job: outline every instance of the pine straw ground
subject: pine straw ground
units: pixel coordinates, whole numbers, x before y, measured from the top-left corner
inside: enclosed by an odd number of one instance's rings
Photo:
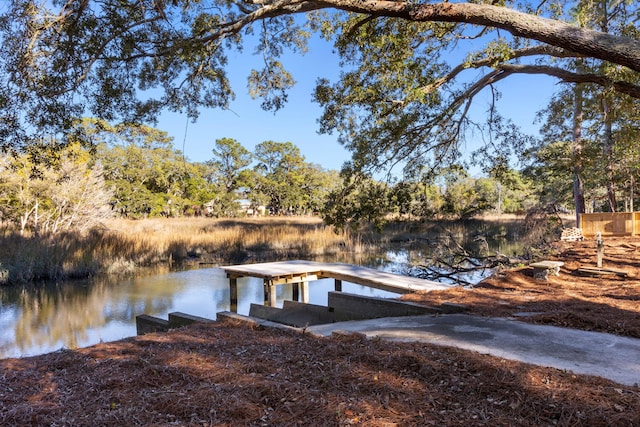
[[[462,350],[424,344],[398,343],[365,339],[356,335],[321,338],[279,330],[254,328],[226,321],[174,330],[165,334],[152,334],[75,350],[66,350],[36,357],[0,360],[0,425],[102,426],[159,425],[220,426],[309,426],[350,425],[373,426],[533,426],[558,425],[611,426],[640,425],[640,390],[597,378],[515,362]],[[623,268],[635,276],[631,278],[591,279],[570,275],[578,265],[595,265],[594,242],[563,245],[557,258],[567,262],[560,275],[546,283],[532,280],[527,268],[506,272],[469,291],[460,289],[410,296],[429,305],[443,300],[466,303],[473,314],[510,315],[522,310],[544,313],[526,320],[638,336],[640,290],[638,249],[640,240],[606,242],[605,266]]]
[[[640,338],[640,238],[607,238],[605,242],[603,268],[625,271],[629,276],[585,277],[576,272],[581,267],[596,267],[597,261],[595,240],[587,240],[580,242],[558,242],[551,259],[564,262],[559,276],[550,276],[547,282],[533,279],[530,267],[509,270],[495,274],[470,290],[459,287],[444,291],[407,295],[402,299],[430,305],[451,301],[467,304],[470,313],[482,315],[507,317],[519,313],[537,313],[520,319],[524,321],[603,332]]]

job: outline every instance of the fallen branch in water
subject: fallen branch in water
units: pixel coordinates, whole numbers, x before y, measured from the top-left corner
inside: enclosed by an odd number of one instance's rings
[[[484,274],[489,270],[513,266],[523,263],[523,260],[518,258],[510,258],[502,254],[496,254],[498,255],[476,258],[468,256],[460,259],[457,259],[455,263],[447,262],[446,260],[438,258],[429,258],[427,263],[414,266],[411,272],[413,276],[436,281],[443,279],[453,280],[455,282],[462,285],[471,286],[476,283],[465,279],[460,276],[469,276],[476,273],[480,273]]]
[[[516,257],[512,258],[498,252],[493,255],[489,255],[489,245],[485,237],[480,235],[473,238],[473,245],[477,246],[474,250],[458,242],[453,233],[443,227],[444,238],[438,241],[434,251],[434,256],[426,258],[424,263],[413,266],[410,274],[413,276],[436,281],[449,280],[461,285],[472,286],[478,281],[471,280],[472,276],[479,273],[483,278],[488,272],[498,268],[509,267],[523,263],[525,259]]]

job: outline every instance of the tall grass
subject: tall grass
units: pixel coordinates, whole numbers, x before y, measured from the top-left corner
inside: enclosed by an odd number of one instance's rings
[[[298,258],[312,259],[320,256],[342,252],[358,252],[362,247],[346,233],[335,233],[332,228],[323,225],[319,218],[264,218],[233,220],[220,220],[205,218],[193,218],[130,220],[111,220],[102,227],[85,234],[73,233],[26,237],[6,231],[0,239],[0,283],[15,283],[85,277],[103,273],[130,273],[141,267],[191,262],[220,263],[233,263]]]
[[[84,234],[74,233],[24,237],[5,228],[0,236],[0,284],[87,277],[99,274],[127,274],[139,271],[141,267],[178,266],[188,263],[233,264],[291,259],[318,259],[329,258],[358,263],[370,253],[399,242],[408,247],[437,247],[446,238],[466,247],[478,246],[482,236],[497,238],[509,236],[506,241],[518,241],[523,228],[520,219],[498,220],[487,219],[464,221],[395,222],[387,224],[382,232],[372,229],[360,229],[356,238],[347,232],[335,233],[332,227],[325,226],[318,217],[268,217],[264,218],[232,219],[188,218],[132,220],[110,220],[103,227]],[[501,250],[508,254],[515,251],[502,245]]]

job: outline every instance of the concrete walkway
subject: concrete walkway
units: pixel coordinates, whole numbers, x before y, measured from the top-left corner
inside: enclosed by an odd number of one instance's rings
[[[640,339],[617,336],[609,334],[570,329],[551,326],[535,325],[505,318],[489,318],[460,314],[450,314],[437,316],[413,316],[341,322],[307,327],[307,331],[322,335],[331,335],[333,331],[339,330],[364,333],[368,336],[400,341],[418,341],[462,348],[513,360],[571,371],[575,373],[599,376],[627,385],[640,384]]]

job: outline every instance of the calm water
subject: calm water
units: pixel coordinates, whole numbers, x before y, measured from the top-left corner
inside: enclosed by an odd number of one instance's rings
[[[214,319],[217,312],[229,310],[229,282],[221,268],[203,268],[197,270],[163,273],[117,280],[104,278],[42,286],[0,288],[0,358],[27,356],[45,353],[64,348],[84,347],[103,341],[113,341],[136,334],[135,316],[141,314],[155,315],[166,319],[168,313],[178,311]],[[248,314],[251,303],[263,303],[262,279],[243,278],[238,280],[238,313]],[[331,278],[310,283],[310,303],[327,305],[327,293],[333,290],[334,283]],[[396,294],[344,282],[342,291],[373,296],[396,297]],[[284,299],[291,299],[291,288],[287,286],[277,286],[278,306],[282,306]],[[395,262],[384,262],[378,268],[390,271],[394,269]]]
[[[173,272],[158,272],[130,278],[105,278],[45,285],[0,287],[0,358],[36,355],[61,349],[83,347],[104,341],[113,341],[136,334],[135,317],[141,313],[167,318],[168,313],[178,311],[213,319],[219,311],[229,311],[229,282],[221,268],[202,268],[201,269]],[[430,256],[428,240],[433,236],[425,237],[422,242],[414,242],[367,259],[349,260],[328,259],[327,262],[345,261],[395,273],[415,275],[414,265],[418,265]],[[248,314],[251,303],[263,304],[262,279],[244,278],[238,280],[238,313]],[[331,278],[310,283],[310,303],[326,305],[328,292],[333,290],[335,284]],[[370,296],[395,297],[399,295],[344,282],[342,291]],[[277,305],[282,306],[284,299],[291,299],[291,287],[277,286]],[[516,250],[503,240],[489,243],[493,250],[510,253]],[[468,228],[458,232],[478,244]],[[487,235],[504,235],[504,230],[481,233]],[[465,280],[475,282],[483,276],[476,276]],[[516,241],[517,237],[506,240]],[[477,233],[478,227],[472,228]]]

